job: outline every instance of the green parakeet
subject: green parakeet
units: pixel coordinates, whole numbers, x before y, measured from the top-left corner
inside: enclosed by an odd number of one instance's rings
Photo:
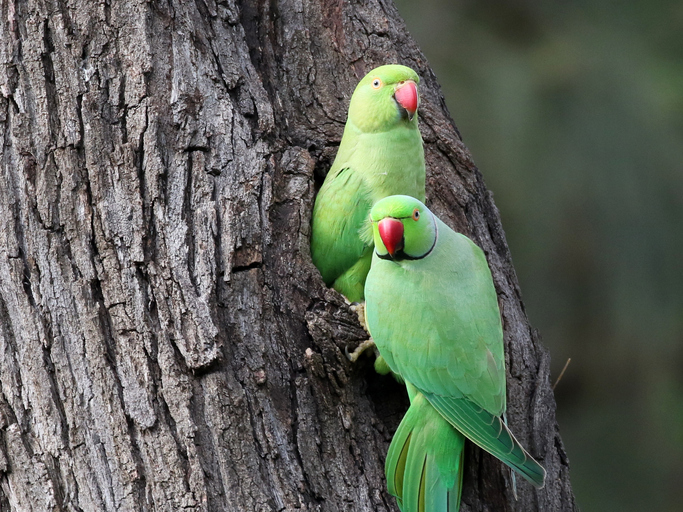
[[[506,385],[502,325],[492,277],[483,251],[467,237],[452,230],[436,217],[419,200],[405,196],[392,196],[377,202],[371,212],[375,249],[365,288],[367,325],[378,349],[391,370],[405,379],[412,402],[392,441],[386,463],[389,491],[398,498],[404,512],[456,511],[452,506],[460,497],[463,435],[508,465],[537,487],[544,486],[545,471],[520,445],[502,420],[506,405]]]
[[[372,205],[386,196],[398,194],[410,195],[425,200],[425,173],[424,152],[416,114],[419,101],[417,87],[420,79],[412,69],[399,65],[385,65],[372,70],[358,84],[351,98],[345,130],[334,162],[316,198],[312,219],[311,252],[313,262],[320,271],[326,285],[333,287],[353,302],[362,302],[365,281],[372,259],[372,234],[368,219]]]

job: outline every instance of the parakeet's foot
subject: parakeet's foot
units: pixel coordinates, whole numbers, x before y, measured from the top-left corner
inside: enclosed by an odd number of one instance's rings
[[[362,353],[366,350],[371,347],[375,348],[375,344],[372,338],[369,338],[361,343],[352,353],[348,353],[348,348],[345,348],[345,353],[347,358],[353,363],[355,363]]]
[[[369,335],[370,333],[367,324],[365,314],[365,301],[361,302],[355,302],[350,304],[350,308],[356,313],[359,321],[361,325]]]
[[[351,353],[348,352],[348,348],[345,348],[345,356],[353,363],[355,363],[362,353],[366,350],[372,347],[375,355],[375,360],[374,367],[376,372],[381,375],[391,374],[399,383],[404,383],[403,378],[399,375],[392,372],[389,366],[379,352],[372,338],[370,338],[363,342]]]

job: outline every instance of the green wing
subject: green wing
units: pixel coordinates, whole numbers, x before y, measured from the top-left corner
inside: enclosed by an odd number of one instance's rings
[[[528,454],[500,418],[479,407],[467,399],[455,399],[426,393],[426,398],[445,419],[476,444],[519,472],[523,477],[535,486],[539,488],[543,487],[546,472],[543,467]]]
[[[320,271],[326,286],[333,286],[351,301],[359,301],[363,299],[363,291],[365,280],[371,261],[371,246],[359,238],[359,232],[367,221],[372,203],[364,180],[360,172],[352,167],[347,166],[337,170],[331,170],[317,197],[313,213],[311,244],[311,253],[313,262]]]
[[[402,512],[458,512],[462,487],[464,448],[465,438],[443,418],[421,394],[412,388],[411,405],[394,435],[387,456],[385,467],[389,492],[396,497]],[[412,386],[408,384],[409,392]]]

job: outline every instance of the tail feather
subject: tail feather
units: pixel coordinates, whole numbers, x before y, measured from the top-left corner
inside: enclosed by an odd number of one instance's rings
[[[462,478],[464,473],[461,468],[457,476],[457,480],[451,488],[445,487],[443,480],[439,478],[437,465],[433,462],[427,461],[425,484],[426,490],[424,494],[424,508],[418,510],[429,512],[433,511],[458,512],[460,503],[462,484]],[[458,465],[463,469],[464,450],[460,450]]]
[[[500,418],[477,406],[467,399],[455,399],[430,394],[425,396],[439,413],[451,424],[477,445],[487,451],[518,472],[527,480],[538,488],[543,487],[546,473],[543,467],[525,450]]]
[[[427,455],[417,450],[409,450],[409,454],[406,466],[404,486],[403,503],[403,507],[402,512],[424,512],[425,488],[425,477],[427,461]]]
[[[401,428],[405,422],[402,422],[392,440],[387,457],[385,465],[385,471],[387,482],[388,492],[397,498],[402,499],[404,482],[405,469],[410,443],[410,433],[409,429],[404,429],[405,432],[401,432]]]
[[[462,487],[464,448],[464,437],[443,418],[421,394],[417,394],[413,399],[410,407],[395,434],[388,452],[385,467],[389,492],[396,497],[402,512],[458,512]]]

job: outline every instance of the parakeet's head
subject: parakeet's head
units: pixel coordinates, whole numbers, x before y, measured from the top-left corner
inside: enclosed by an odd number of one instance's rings
[[[435,217],[423,203],[412,197],[400,195],[387,197],[377,202],[371,210],[371,216],[376,254],[382,259],[407,260],[421,259],[430,253],[436,244],[437,234],[437,229]]]
[[[349,121],[363,132],[380,132],[388,130],[401,123],[417,127],[417,118],[416,114],[419,103],[419,97],[417,87],[420,78],[412,69],[401,65],[384,65],[370,71],[358,84],[353,94],[349,107]]]

